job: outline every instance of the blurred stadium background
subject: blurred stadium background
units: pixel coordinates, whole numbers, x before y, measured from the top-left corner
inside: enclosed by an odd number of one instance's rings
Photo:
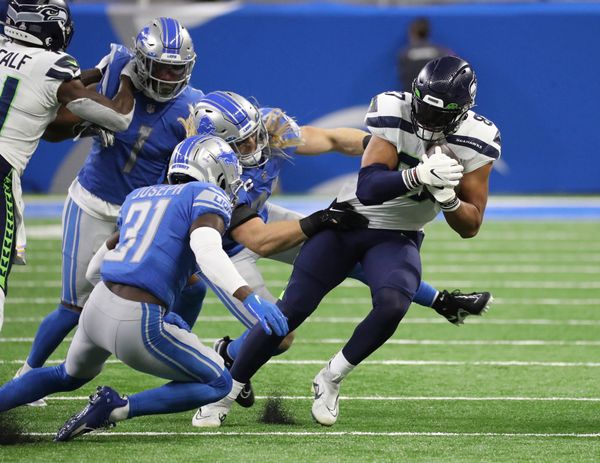
[[[18,448],[0,448],[0,461],[187,461],[203,457],[207,461],[596,461],[600,452],[598,418],[600,367],[597,356],[600,296],[600,159],[597,150],[600,60],[600,3],[550,1],[498,2],[391,0],[288,2],[269,0],[249,2],[164,2],[135,0],[106,2],[78,1],[71,3],[77,30],[69,50],[85,69],[96,64],[113,41],[129,45],[138,28],[155,16],[177,17],[191,32],[198,56],[191,84],[203,90],[232,90],[257,99],[262,105],[281,107],[302,124],[363,127],[363,117],[373,94],[398,88],[396,54],[406,43],[407,24],[419,16],[431,20],[433,42],[446,45],[472,63],[480,80],[476,111],[493,120],[502,131],[503,153],[491,177],[491,201],[479,237],[461,241],[441,220],[433,224],[423,249],[425,278],[443,288],[490,289],[498,300],[492,312],[457,329],[431,311],[413,307],[393,339],[344,384],[341,421],[329,432],[310,422],[310,379],[338,348],[369,308],[368,291],[351,281],[331,295],[298,336],[298,342],[291,352],[258,374],[259,404],[269,395],[283,395],[297,423],[293,427],[258,424],[259,412],[236,409],[223,428],[208,439],[190,440],[190,414],[145,419],[119,425],[120,434],[94,436],[68,446],[51,446],[50,435],[70,414],[80,408],[95,384],[109,383],[127,393],[157,384],[157,380],[115,364],[108,365],[102,376],[82,390],[53,399],[47,410],[20,409],[14,416],[38,443]],[[60,289],[60,217],[63,195],[85,158],[89,140],[56,144],[42,143],[23,176],[30,243],[28,267],[15,267],[1,344],[0,381],[9,379],[26,355],[37,325],[57,301]],[[306,211],[332,198],[342,180],[357,171],[359,160],[330,155],[294,160],[282,173],[278,202]],[[211,298],[195,332],[207,343],[225,334],[238,335],[242,328]],[[274,294],[284,286],[290,268],[266,260],[262,267]],[[69,345],[65,342],[51,361],[59,363]]]

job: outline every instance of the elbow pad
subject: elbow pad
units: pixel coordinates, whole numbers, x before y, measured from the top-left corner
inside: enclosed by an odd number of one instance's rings
[[[88,98],[79,98],[67,103],[66,108],[79,117],[114,132],[120,132],[126,130],[129,126],[133,117],[135,106],[135,100],[132,110],[126,114],[122,114],[95,101]]]
[[[190,233],[190,246],[195,255],[197,264],[202,272],[211,282],[225,290],[228,294],[233,295],[240,287],[247,286],[247,283],[239,273],[232,262],[222,248],[222,239],[220,234],[216,229],[209,227],[199,227]]]

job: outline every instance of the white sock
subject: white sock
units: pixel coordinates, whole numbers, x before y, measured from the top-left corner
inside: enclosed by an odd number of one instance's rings
[[[109,417],[109,420],[116,422],[122,421],[128,419],[129,409],[129,402],[127,399],[127,404],[124,406],[114,409],[111,413]]]
[[[3,292],[0,288],[0,332],[1,332],[3,324],[4,318],[4,311],[5,297],[4,290]]]
[[[19,372],[19,376],[21,376],[25,374],[33,369],[26,361],[21,368]]]
[[[339,382],[347,376],[355,367],[355,365],[351,365],[340,350],[329,362],[328,369],[331,375],[334,382]]]
[[[225,398],[221,399],[220,403],[229,407],[231,407],[231,406],[241,391],[245,384],[239,382],[233,379],[232,384],[232,388],[231,390]]]

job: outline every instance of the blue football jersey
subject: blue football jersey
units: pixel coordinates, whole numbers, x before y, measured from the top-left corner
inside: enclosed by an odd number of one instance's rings
[[[115,143],[111,147],[103,148],[98,140],[94,139],[91,151],[78,176],[79,181],[84,188],[103,200],[118,205],[122,204],[128,194],[134,189],[162,182],[172,151],[177,144],[186,138],[186,130],[180,119],[186,119],[190,117],[193,105],[202,98],[203,92],[187,86],[179,96],[167,102],[159,103],[147,97],[141,92],[135,94],[135,107],[133,119],[127,131],[115,133]],[[111,98],[117,93],[120,82],[120,72],[132,57],[131,53],[125,46],[113,46],[112,57],[97,88],[102,93]]]
[[[129,285],[144,289],[158,298],[170,307],[187,282],[191,274],[197,271],[196,259],[189,243],[189,231],[192,224],[197,218],[205,214],[216,214],[223,218],[226,227],[229,226],[231,215],[231,203],[225,192],[213,184],[201,182],[191,182],[186,184],[168,185],[157,185],[136,189],[128,195],[121,209],[118,221],[120,232],[118,246],[107,253],[101,267],[102,280]]]
[[[246,204],[257,211],[259,216],[266,222],[268,218],[268,211],[265,205],[266,202],[272,194],[274,186],[284,164],[293,154],[295,148],[288,148],[284,150],[270,146],[271,154],[266,163],[259,167],[244,167],[241,177],[243,181],[252,180],[252,188],[248,191],[239,191],[238,205]],[[281,117],[287,120],[279,122],[283,123],[287,121],[289,126],[288,131],[281,136],[284,139],[300,138],[300,130],[296,123],[283,113]],[[232,240],[228,233],[223,240],[223,248],[230,256],[235,255],[243,249],[242,245]],[[273,108],[260,108],[262,119],[265,120],[273,110]]]

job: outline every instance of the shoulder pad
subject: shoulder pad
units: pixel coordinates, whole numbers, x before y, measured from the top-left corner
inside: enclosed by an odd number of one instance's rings
[[[60,53],[59,56],[47,71],[46,76],[59,80],[68,81],[78,78],[81,74],[79,64],[75,58],[65,53]]]

